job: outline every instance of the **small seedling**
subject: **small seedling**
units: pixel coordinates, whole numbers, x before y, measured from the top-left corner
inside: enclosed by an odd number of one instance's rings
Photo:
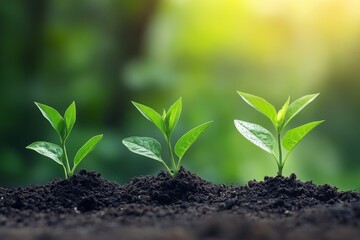
[[[323,122],[324,121],[314,121],[290,130],[288,130],[282,138],[282,133],[287,124],[303,109],[320,94],[313,94],[304,96],[296,100],[290,104],[290,96],[281,109],[277,113],[276,111],[273,105],[272,105],[264,99],[253,95],[241,92],[238,93],[246,103],[270,119],[275,129],[276,135],[276,139],[271,132],[259,125],[252,123],[239,120],[233,120],[238,131],[248,140],[260,148],[274,156],[278,167],[278,176],[282,176],[282,171],[287,159],[289,155],[295,147],[310,131]],[[283,159],[283,151],[283,147],[287,152]],[[276,157],[275,150],[276,146],[278,147],[277,155]]]
[[[211,121],[198,126],[186,133],[179,139],[175,145],[174,151],[178,159],[176,163],[175,160],[171,142],[171,135],[179,119],[182,109],[182,99],[180,98],[166,111],[164,108],[162,116],[151,108],[140,103],[132,102],[144,117],[153,123],[161,132],[164,135],[172,166],[172,171],[161,157],[161,144],[155,139],[148,137],[139,137],[135,136],[126,138],[121,142],[131,151],[135,153],[161,162],[172,176],[176,176],[180,168],[180,164],[183,157],[186,152],[190,147],[198,138],[205,129],[207,129]]]
[[[65,174],[65,178],[71,177],[74,173],[75,170],[78,165],[84,158],[87,155],[91,152],[102,138],[103,136],[102,134],[93,137],[84,144],[77,152],[74,158],[73,162],[73,166],[71,169],[70,167],[66,149],[66,141],[70,134],[75,123],[76,119],[76,106],[74,102],[68,107],[63,118],[58,111],[51,107],[40,103],[34,102],[39,109],[44,117],[47,119],[58,134],[60,138],[61,146],[48,142],[42,141],[38,141],[33,143],[25,148],[33,150],[40,154],[45,156],[53,160],[62,166]]]

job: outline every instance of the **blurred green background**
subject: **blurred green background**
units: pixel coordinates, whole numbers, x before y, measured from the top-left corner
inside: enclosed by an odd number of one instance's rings
[[[360,153],[358,144],[360,111],[360,3],[356,0],[303,1],[279,0],[242,0],[157,0],[88,0],[66,1],[45,0],[23,1],[3,1],[0,6],[0,186],[5,187],[44,183],[58,177],[64,177],[60,166],[32,151],[26,150],[25,146],[36,140],[58,141],[57,135],[37,109],[33,101],[49,104],[63,113],[72,100],[77,102],[78,118],[68,145],[68,153],[73,157],[79,147],[90,137],[104,132],[104,139],[79,168],[94,169],[109,179],[123,183],[135,176],[156,173],[163,168],[161,164],[129,152],[121,143],[122,138],[133,135],[161,137],[155,127],[141,116],[129,101],[134,100],[153,107],[159,111],[170,106],[179,96],[183,96],[183,112],[174,139],[194,126],[209,120],[215,121],[183,159],[183,165],[203,178],[218,183],[243,184],[252,179],[261,179],[266,175],[275,176],[277,168],[272,157],[245,140],[234,127],[233,119],[241,119],[259,123],[268,128],[272,127],[269,121],[245,104],[235,92],[239,90],[261,96],[280,108],[289,95],[293,100],[307,94],[321,92],[320,96],[290,124],[290,128],[311,121],[325,119],[326,121],[306,137],[293,152],[284,170],[285,175],[295,172],[301,180],[312,180],[319,184],[328,183],[344,190],[360,189]]]

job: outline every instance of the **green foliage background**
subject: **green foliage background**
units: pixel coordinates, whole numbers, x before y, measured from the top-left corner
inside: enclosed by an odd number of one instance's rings
[[[289,95],[294,100],[303,95],[320,92],[320,96],[290,124],[291,128],[310,121],[323,119],[327,121],[308,135],[293,153],[284,169],[285,176],[295,171],[301,180],[312,180],[319,184],[328,183],[344,190],[359,189],[360,155],[358,144],[360,109],[360,7],[358,1],[347,0],[317,1],[298,3],[291,1],[263,1],[207,0],[191,1],[185,0],[141,1],[92,0],[64,1],[46,0],[24,1],[4,1],[0,6],[0,178],[0,187],[19,186],[46,182],[56,177],[63,177],[62,168],[50,161],[24,148],[35,140],[57,141],[57,135],[42,117],[32,101],[45,103],[63,112],[73,99],[77,102],[78,118],[68,145],[69,155],[73,156],[84,140],[96,134],[104,133],[104,139],[79,168],[94,169],[109,179],[124,182],[135,176],[146,174],[156,174],[162,165],[131,153],[120,143],[123,138],[134,135],[160,137],[154,126],[141,117],[130,101],[134,100],[152,106],[160,112],[179,97],[183,97],[183,113],[174,136],[176,139],[192,127],[209,120],[215,121],[189,152],[182,162],[185,167],[214,182],[242,184],[249,180],[276,174],[276,165],[273,159],[244,139],[232,125],[235,118],[259,123],[270,128],[270,122],[243,102],[237,94],[236,89],[263,97],[280,108]]]

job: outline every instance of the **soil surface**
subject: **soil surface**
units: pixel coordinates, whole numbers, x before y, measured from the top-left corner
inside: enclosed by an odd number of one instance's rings
[[[300,182],[293,173],[290,177],[265,177],[263,181],[250,181],[244,186],[215,185],[202,179],[182,167],[175,179],[165,172],[161,172],[156,176],[138,177],[123,185],[108,181],[95,172],[82,171],[67,180],[55,180],[45,185],[31,186],[26,188],[8,189],[0,188],[0,239],[27,239],[48,240],[75,239],[79,240],[106,239],[176,239],[180,240],[207,239],[360,239],[360,194],[356,192],[341,192],[328,185],[317,186],[311,182]]]

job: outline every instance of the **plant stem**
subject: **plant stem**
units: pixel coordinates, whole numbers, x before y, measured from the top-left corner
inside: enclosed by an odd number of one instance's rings
[[[66,180],[68,178],[66,169],[64,165],[63,166],[65,177]]]
[[[71,176],[72,176],[72,175],[69,164],[67,153],[65,145],[65,141],[64,143],[63,141],[62,146],[64,156],[63,161],[64,169],[66,170],[65,173],[66,177],[65,177],[66,179]]]
[[[277,135],[278,139],[278,150],[279,155],[278,170],[278,176],[282,176],[283,163],[282,159],[282,155],[281,140],[281,134],[279,131]]]
[[[167,137],[166,140],[168,148],[169,153],[171,160],[173,171],[173,176],[176,176],[178,171],[177,166],[175,162],[175,161],[172,150],[170,139],[171,138]]]
[[[176,166],[177,166],[176,169],[180,169],[181,159],[182,158],[179,158]]]
[[[162,161],[163,164],[171,176],[174,176],[172,172],[164,161]]]

